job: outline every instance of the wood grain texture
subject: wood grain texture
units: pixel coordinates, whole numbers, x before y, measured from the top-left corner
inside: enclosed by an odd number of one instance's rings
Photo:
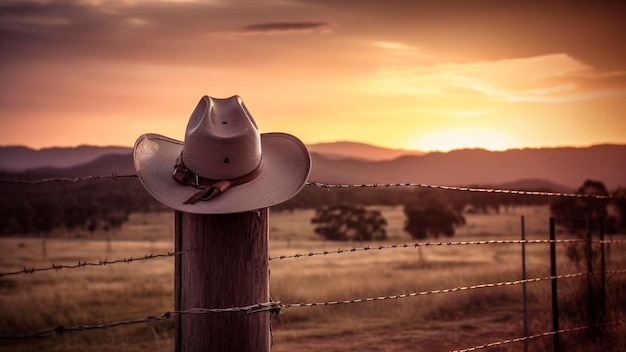
[[[177,258],[175,272],[175,305],[177,310],[185,310],[193,308],[222,308],[241,307],[269,301],[269,292],[268,209],[235,214],[201,215],[178,212],[176,216],[175,233],[176,251],[183,251]],[[183,315],[177,318],[176,351],[270,351],[270,313],[266,311],[247,315],[243,312]]]

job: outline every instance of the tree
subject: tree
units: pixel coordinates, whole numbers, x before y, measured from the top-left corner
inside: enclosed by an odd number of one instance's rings
[[[386,239],[386,228],[387,222],[379,210],[368,210],[362,207],[358,207],[347,205],[335,205],[319,208],[317,209],[314,217],[312,218],[311,223],[317,225],[313,231],[329,240],[338,241],[354,240],[355,241],[378,240]]]
[[[617,218],[615,220],[615,225],[616,229],[626,229],[626,187],[622,187],[615,190],[614,194],[618,199],[615,200],[615,206],[617,214]]]
[[[412,238],[420,240],[432,237],[438,239],[440,235],[448,237],[453,237],[455,230],[455,226],[465,225],[465,219],[460,212],[451,205],[446,203],[443,199],[436,197],[428,197],[404,206],[404,212],[407,218],[405,222],[404,230],[410,234]]]
[[[65,205],[63,217],[64,224],[68,230],[72,230],[75,228],[82,228],[86,226],[87,220],[86,208],[74,203],[70,203]]]
[[[607,199],[590,197],[566,197],[554,199],[550,207],[551,214],[557,223],[570,231],[573,235],[591,240],[592,233],[598,231],[607,221],[616,222],[615,218],[608,216]],[[573,304],[582,306],[581,317],[586,323],[593,325],[604,320],[605,295],[599,278],[595,275],[586,275],[586,283],[582,283],[577,295],[573,297]],[[569,260],[582,270],[586,270],[591,274],[598,265],[599,244],[589,242],[576,242],[567,245],[566,254]],[[607,196],[608,192],[603,182],[592,180],[586,180],[582,186],[577,190],[577,194]]]
[[[561,198],[556,198],[550,205],[550,212],[554,217],[558,224],[574,232],[587,230],[589,220],[594,223],[606,220],[608,212],[606,199],[590,198],[580,198],[565,197]],[[578,189],[575,193],[603,196],[607,196],[609,193],[603,183],[599,181],[587,180]]]
[[[42,200],[34,204],[34,211],[32,219],[32,225],[38,234],[42,235],[46,235],[51,232],[54,228],[58,226],[60,222],[58,208],[52,200]]]

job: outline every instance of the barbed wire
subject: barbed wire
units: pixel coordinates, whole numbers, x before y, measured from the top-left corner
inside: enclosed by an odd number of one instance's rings
[[[610,326],[620,325],[624,324],[624,321],[620,320],[618,321],[614,321],[602,323],[595,324],[586,326],[562,329],[556,331],[552,331],[540,333],[533,335],[498,341],[487,343],[480,345],[463,349],[451,350],[448,352],[469,352],[481,349],[504,345],[517,342],[521,342],[543,337],[552,336],[556,334],[568,333],[582,331],[593,328],[605,327]]]
[[[362,188],[378,188],[401,187],[412,187],[447,190],[453,191],[474,192],[500,194],[527,195],[532,196],[570,197],[579,198],[610,199],[626,199],[626,196],[605,195],[601,195],[574,193],[534,191],[503,189],[472,187],[459,186],[437,185],[405,182],[407,183],[373,183],[351,184],[333,184],[311,181],[307,181],[306,185],[329,189]]]
[[[60,325],[56,327],[28,334],[8,336],[9,335],[0,335],[0,339],[9,340],[45,338],[56,334],[60,335],[66,332],[105,329],[123,325],[131,325],[135,324],[159,321],[173,318],[178,315],[193,314],[228,313],[234,313],[241,312],[247,314],[256,313],[266,311],[274,312],[280,309],[280,302],[265,302],[242,307],[221,308],[196,308],[180,311],[171,311],[165,312],[159,315],[151,315],[136,319],[123,320],[100,324],[92,325],[66,326]]]
[[[274,301],[259,303],[243,307],[237,307],[213,309],[209,308],[197,308],[181,311],[170,311],[154,316],[152,315],[141,318],[117,321],[101,324],[72,326],[67,327],[62,325],[33,333],[20,335],[0,335],[0,339],[30,339],[48,337],[54,334],[61,334],[65,332],[104,329],[122,325],[130,325],[142,323],[151,322],[173,318],[177,315],[188,314],[228,313],[241,312],[248,314],[266,311],[277,314],[281,312],[281,309],[338,305],[380,301],[387,300],[395,300],[405,298],[466,291],[484,288],[490,288],[515,285],[557,279],[562,279],[579,277],[584,275],[601,273],[598,271],[591,272],[583,272],[510,281],[506,281],[493,283],[487,283],[451,288],[375,297],[321,302],[305,303],[296,303],[284,304],[279,301]],[[610,274],[626,273],[626,269],[603,271]]]
[[[409,243],[358,247],[303,253],[298,253],[290,255],[270,256],[268,260],[280,260],[337,254],[388,249],[394,249],[426,247],[464,245],[512,244],[539,244],[560,243],[562,244],[577,243],[622,244],[626,243],[626,240],[600,240],[578,239],[561,239],[557,240],[488,240],[466,241],[432,242]],[[169,252],[161,254],[145,254],[144,256],[123,258],[112,260],[105,258],[104,260],[100,259],[96,262],[79,261],[75,264],[54,264],[44,267],[25,267],[19,270],[8,272],[0,272],[0,278],[7,276],[23,274],[31,274],[37,272],[54,270],[83,268],[90,266],[104,266],[113,264],[124,263],[129,264],[138,261],[144,261],[157,258],[170,257],[178,255],[182,255],[183,251],[175,252]]]
[[[285,308],[300,307],[306,307],[327,306],[336,305],[368,302],[390,300],[395,300],[405,298],[438,294],[465,291],[486,288],[491,288],[537,282],[555,279],[562,279],[578,277],[590,274],[598,274],[602,272],[594,271],[592,272],[584,272],[565,274],[554,276],[548,276],[492,283],[486,283],[467,286],[461,286],[453,288],[432,290],[392,295],[346,300],[329,301],[323,302],[301,303],[282,304],[281,307]],[[603,273],[614,274],[626,273],[626,269],[611,270],[605,271]]]
[[[437,189],[454,191],[473,192],[500,194],[507,194],[533,196],[562,197],[586,198],[605,199],[626,199],[626,195],[622,196],[612,195],[601,195],[559,192],[535,191],[488,188],[441,185],[437,185],[407,182],[405,183],[385,183],[337,184],[326,183],[314,181],[307,181],[306,185],[330,190],[333,189],[358,188],[379,188],[402,187],[411,187]],[[131,174],[119,175],[114,173],[110,175],[96,175],[72,178],[68,177],[52,177],[48,178],[31,180],[12,178],[0,178],[0,183],[29,184],[38,184],[52,182],[66,182],[75,183],[93,180],[103,179],[138,178],[137,174]]]
[[[110,175],[95,175],[80,177],[54,177],[39,179],[30,180],[26,179],[8,178],[0,178],[0,183],[28,184],[29,185],[45,183],[56,182],[62,183],[60,182],[76,183],[93,180],[106,179],[110,179],[115,180],[123,178],[138,178],[138,175],[134,174],[116,175],[118,174],[114,173]]]
[[[53,270],[70,269],[81,268],[89,266],[103,266],[121,263],[127,263],[127,264],[139,261],[145,261],[157,258],[177,256],[183,252],[169,252],[165,254],[147,254],[141,257],[133,257],[110,260],[106,257],[103,261],[101,259],[96,262],[79,261],[77,264],[70,265],[62,264],[58,265],[53,263],[47,267],[34,268],[36,267],[28,268],[24,267],[23,269],[11,272],[0,272],[0,278],[6,276],[22,274],[29,274],[37,272]]]
[[[581,272],[576,273],[492,283],[487,283],[443,289],[374,297],[321,302],[284,304],[280,302],[271,302],[259,303],[248,306],[217,309],[201,308],[179,311],[169,311],[155,316],[151,315],[136,319],[125,320],[93,325],[66,326],[62,325],[30,334],[11,336],[0,335],[0,339],[28,339],[41,338],[72,331],[103,329],[124,325],[129,325],[170,319],[176,316],[186,314],[232,313],[238,312],[248,314],[267,311],[278,314],[282,308],[312,307],[369,302],[465,291],[486,288],[491,288],[558,279],[573,278],[600,272]],[[329,184],[312,181],[305,185],[326,189],[414,187],[455,191],[538,196],[607,199],[626,199],[626,196],[581,194],[575,193],[551,192],[435,185],[416,183],[374,183],[352,184]],[[501,244],[570,243],[580,242],[611,243],[626,243],[622,240],[608,240],[566,239],[564,240],[490,240],[476,241],[430,242],[359,247],[281,256],[270,257],[269,260],[276,260],[363,251],[402,248],[412,248],[432,246]],[[124,258],[110,261],[106,258],[97,262],[80,261],[73,265],[56,265],[40,268],[24,268],[19,271],[0,273],[0,278],[6,276],[52,270],[70,269],[91,266],[103,266],[120,263],[129,263],[164,257],[172,257],[183,252],[169,252],[165,254],[152,254],[134,258]],[[603,326],[624,324],[622,320],[618,321],[541,333],[534,335],[492,342],[452,352],[466,352],[563,333],[573,332]],[[29,184],[38,184],[50,182],[66,182],[75,183],[103,179],[137,178],[137,175],[118,175],[114,173],[110,176],[58,177],[32,180],[16,179],[0,179],[0,183]],[[608,274],[617,274],[626,273],[626,269],[603,271]]]
[[[268,260],[282,260],[326,255],[390,249],[394,249],[443,246],[468,245],[509,244],[540,244],[559,243],[563,244],[574,243],[622,244],[626,243],[626,240],[600,240],[578,239],[560,239],[558,240],[488,240],[466,241],[432,242],[426,242],[383,245],[373,246],[355,247],[343,249],[317,251],[305,253],[297,253],[290,255],[270,256]],[[170,257],[183,254],[182,250],[178,252],[169,252],[162,254],[145,254],[144,256],[115,259],[116,260],[100,259],[96,262],[79,261],[75,264],[70,265],[66,264],[54,264],[44,267],[25,267],[19,270],[8,272],[0,272],[0,277],[23,274],[31,274],[37,272],[54,270],[83,268],[90,266],[104,266],[113,264],[124,263],[128,264],[138,261],[144,261],[157,258]]]
[[[473,245],[502,244],[539,244],[560,243],[564,244],[573,243],[582,243],[617,244],[625,244],[626,240],[605,240],[573,239],[543,240],[488,240],[466,241],[432,242],[424,242],[408,244],[397,244],[359,247],[355,247],[343,249],[316,251],[305,253],[298,253],[290,255],[283,255],[270,257],[269,260],[283,260],[287,259],[308,257],[333,254],[349,253],[361,251],[370,251],[387,249],[406,248],[413,248],[435,246]]]

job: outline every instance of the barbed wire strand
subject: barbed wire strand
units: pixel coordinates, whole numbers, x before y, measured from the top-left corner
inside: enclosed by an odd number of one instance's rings
[[[533,335],[498,341],[487,343],[480,345],[463,349],[451,350],[448,352],[469,352],[492,347],[499,346],[512,343],[521,342],[543,337],[551,336],[557,334],[568,333],[582,331],[593,328],[613,326],[620,325],[624,324],[624,321],[620,320],[618,321],[614,321],[585,326],[556,330],[558,331],[552,331],[540,333]]]
[[[145,261],[157,258],[170,257],[178,255],[183,252],[169,252],[165,254],[149,254],[139,257],[132,257],[113,260],[108,260],[108,258],[94,262],[80,261],[76,264],[70,265],[62,264],[58,265],[53,263],[47,267],[34,268],[36,267],[28,268],[24,267],[23,269],[17,271],[0,273],[0,278],[6,276],[22,274],[29,274],[37,272],[53,270],[70,269],[81,268],[89,266],[103,266],[121,263],[126,263],[128,264],[139,261]]]
[[[95,175],[80,177],[54,177],[39,179],[30,180],[26,179],[8,178],[1,178],[0,183],[4,183],[25,184],[31,185],[44,183],[57,182],[77,183],[86,181],[104,179],[110,179],[115,180],[125,178],[138,178],[138,175],[134,174],[130,174],[120,175],[114,173],[110,175]]]
[[[401,187],[412,187],[447,190],[453,191],[474,192],[500,194],[510,194],[519,195],[540,196],[563,197],[585,198],[606,199],[626,199],[626,196],[605,195],[601,195],[574,193],[535,191],[504,189],[485,188],[458,186],[436,185],[405,182],[407,183],[373,183],[351,184],[333,184],[311,181],[307,181],[306,185],[329,189],[362,188],[378,188]]]
[[[435,242],[426,242],[407,244],[397,244],[359,247],[355,247],[343,249],[318,251],[319,252],[298,253],[290,255],[284,255],[269,257],[269,261],[276,260],[280,260],[337,254],[388,249],[393,249],[459,245],[477,245],[500,244],[535,244],[562,243],[562,244],[587,242],[605,244],[625,244],[626,240],[599,240],[577,239],[562,239],[558,240],[489,240],[467,241]],[[143,256],[117,259],[113,260],[101,259],[95,262],[80,261],[73,265],[63,264],[52,264],[46,267],[25,267],[19,270],[10,272],[0,272],[0,278],[8,276],[54,270],[83,268],[90,266],[104,266],[113,264],[124,263],[128,264],[139,261],[144,261],[157,258],[170,257],[183,254],[180,250],[179,252],[169,252],[162,254],[147,254]]]
[[[159,321],[173,318],[178,315],[193,314],[228,313],[234,313],[241,312],[247,314],[256,313],[266,311],[274,312],[280,309],[280,302],[265,302],[242,307],[222,308],[223,309],[214,308],[196,308],[180,311],[169,311],[156,316],[151,315],[136,319],[124,320],[94,325],[66,326],[60,325],[56,327],[29,334],[10,336],[4,335],[0,335],[0,339],[9,340],[14,340],[33,339],[49,337],[55,334],[59,335],[67,332],[91,330],[102,329],[106,329],[123,325],[131,325],[135,324]]]
[[[518,190],[456,186],[426,184],[406,182],[407,183],[372,183],[350,184],[334,184],[312,181],[307,181],[305,185],[328,189],[361,188],[378,188],[401,187],[413,187],[445,190],[471,192],[536,196],[561,197],[587,198],[604,199],[626,199],[626,196],[585,194],[557,192]],[[110,175],[97,175],[71,178],[69,177],[52,177],[48,178],[31,180],[12,178],[0,178],[0,183],[29,184],[38,184],[52,182],[64,182],[77,183],[92,180],[105,179],[136,178],[139,176],[135,174],[118,175],[114,173]]]
[[[466,241],[434,242],[426,242],[407,244],[398,244],[358,247],[346,248],[347,249],[327,250],[304,253],[298,253],[291,255],[283,255],[270,257],[269,260],[279,260],[317,256],[321,255],[325,256],[331,254],[350,253],[360,251],[370,251],[387,249],[406,248],[413,248],[433,246],[473,245],[500,244],[537,244],[560,243],[564,244],[571,243],[578,243],[582,242],[587,243],[614,244],[625,244],[626,240],[599,240],[577,239],[560,239],[558,240],[488,240]]]
[[[590,274],[599,274],[599,271],[583,272],[552,276],[540,277],[500,282],[479,284],[467,286],[461,286],[453,288],[432,290],[392,295],[364,298],[345,300],[305,303],[299,303],[283,304],[282,308],[326,306],[336,305],[368,302],[390,300],[395,300],[405,298],[438,294],[473,290],[477,289],[498,287],[505,286],[511,286],[526,283],[530,283],[556,279],[562,279],[578,277]],[[604,271],[604,273],[611,274],[617,274],[626,273],[626,269],[618,269],[614,270]]]
[[[407,244],[398,244],[358,247],[342,249],[303,253],[298,253],[290,255],[284,255],[269,257],[269,261],[276,260],[281,260],[337,254],[388,249],[393,249],[444,246],[463,245],[513,244],[538,244],[559,243],[563,244],[576,243],[621,244],[626,243],[626,240],[599,240],[577,239],[562,239],[558,240],[488,240],[466,241],[434,242],[426,242]],[[179,252],[168,252],[164,254],[147,254],[143,256],[124,258],[113,260],[108,260],[108,258],[94,262],[80,261],[73,265],[63,264],[52,264],[46,267],[25,267],[19,270],[10,272],[0,272],[0,278],[8,276],[54,270],[81,268],[91,266],[104,266],[113,264],[124,263],[128,264],[139,261],[144,261],[157,258],[170,257],[183,254],[180,250]]]
[[[405,298],[448,293],[472,290],[484,288],[491,288],[505,286],[509,286],[555,279],[576,278],[584,275],[600,273],[596,271],[592,272],[583,272],[566,274],[555,276],[549,276],[502,282],[480,284],[451,288],[375,297],[346,300],[306,303],[298,303],[284,304],[279,301],[273,301],[255,304],[243,307],[223,308],[219,309],[197,308],[181,311],[169,311],[156,316],[148,316],[137,319],[124,320],[101,324],[93,325],[89,325],[71,326],[67,327],[60,325],[56,327],[29,334],[8,336],[6,335],[0,335],[0,339],[30,339],[48,337],[54,334],[61,334],[65,332],[104,329],[122,325],[130,325],[169,319],[177,315],[188,314],[226,313],[241,312],[248,314],[266,311],[273,313],[280,313],[282,308],[293,308],[327,306],[359,303],[389,300],[395,300]],[[605,273],[626,273],[626,269],[605,271]]]

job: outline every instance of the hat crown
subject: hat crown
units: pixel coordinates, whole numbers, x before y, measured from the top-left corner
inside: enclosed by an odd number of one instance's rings
[[[186,130],[182,158],[187,168],[199,176],[212,179],[231,179],[240,177],[249,173],[258,167],[261,162],[261,140],[257,125],[239,96],[222,99],[203,96],[190,117]]]

